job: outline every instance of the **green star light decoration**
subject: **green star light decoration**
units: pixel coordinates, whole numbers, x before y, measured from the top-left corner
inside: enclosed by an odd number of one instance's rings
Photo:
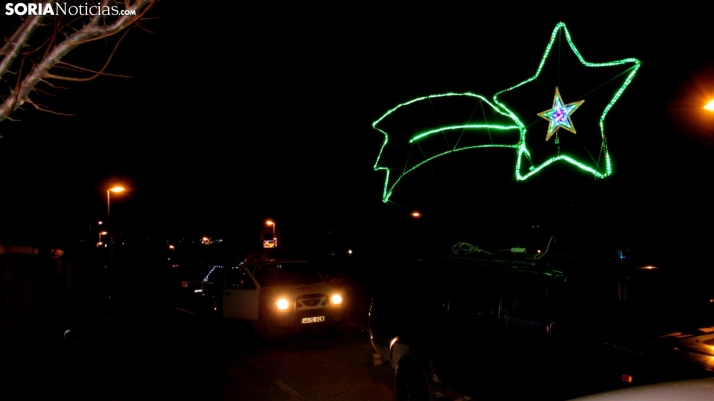
[[[631,82],[641,65],[638,59],[630,58],[600,63],[589,62],[584,59],[573,43],[565,24],[561,22],[556,25],[535,74],[522,82],[496,93],[489,102],[484,96],[471,93],[447,93],[421,97],[400,104],[389,110],[371,125],[385,137],[374,167],[375,171],[386,171],[382,201],[388,202],[397,183],[407,174],[439,157],[463,150],[491,148],[510,148],[516,151],[515,179],[523,182],[555,162],[565,162],[597,178],[604,178],[612,174],[612,165],[605,134],[605,118]],[[597,118],[597,126],[583,131],[582,135],[592,137],[594,130],[599,148],[598,158],[593,158],[589,149],[590,161],[572,151],[574,142],[563,148],[556,140],[553,148],[528,149],[527,140],[532,124],[528,125],[516,115],[514,108],[505,97],[512,92],[533,85],[543,86],[546,80],[541,75],[552,54],[554,44],[563,36],[580,65],[588,69],[605,69],[609,67],[630,66],[623,71],[619,71],[608,83],[624,75],[623,81],[605,101],[588,107],[593,110],[600,104],[602,110]],[[538,113],[542,108],[537,98],[529,100],[525,108],[526,115],[538,116],[549,121],[545,142],[561,128],[576,133],[570,116],[583,104],[586,95],[601,89],[602,85],[586,90],[576,97],[579,101],[565,104],[562,100],[557,82],[547,90],[555,92],[551,109]],[[464,112],[461,121],[445,124],[441,120],[437,123],[415,124],[413,120],[402,124],[399,115],[406,109],[416,107],[434,107],[434,102],[440,99],[450,99],[462,102],[477,101],[478,105],[468,113]],[[399,155],[385,150],[390,146],[394,146],[408,147],[406,155]],[[425,151],[426,145],[447,143],[448,146],[429,153]],[[536,150],[547,155],[538,161],[532,152]],[[408,126],[420,126],[416,131],[408,131]],[[477,109],[482,113],[474,120]],[[400,137],[393,132],[403,132]],[[560,62],[560,55],[553,62]],[[472,141],[466,144],[465,137]],[[548,156],[548,151],[556,154]]]
[[[559,161],[569,163],[585,172],[602,179],[612,174],[612,161],[608,150],[604,124],[606,116],[624,92],[635,76],[641,65],[640,61],[635,58],[629,58],[607,62],[595,63],[586,61],[573,43],[571,36],[565,24],[561,22],[556,25],[552,33],[544,54],[533,76],[511,87],[496,93],[492,100],[516,121],[521,131],[521,138],[516,165],[516,179],[522,181],[527,179],[552,164]],[[624,73],[625,77],[605,106],[599,116],[598,123],[600,142],[599,154],[597,159],[591,157],[591,161],[585,161],[568,152],[563,152],[558,148],[557,154],[540,162],[535,162],[530,151],[526,145],[526,140],[529,133],[528,128],[522,121],[501,98],[508,93],[529,84],[540,85],[541,74],[549,60],[555,44],[560,34],[564,35],[569,48],[583,67],[597,69],[630,65]],[[527,171],[522,170],[528,165]]]

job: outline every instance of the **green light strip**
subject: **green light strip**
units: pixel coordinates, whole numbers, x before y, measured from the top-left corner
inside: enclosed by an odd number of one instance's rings
[[[600,63],[592,63],[585,60],[575,46],[568,30],[564,23],[560,21],[553,31],[543,56],[535,74],[530,78],[518,84],[496,93],[492,100],[515,120],[521,128],[521,141],[525,150],[525,136],[528,130],[509,108],[498,99],[499,95],[519,87],[537,79],[541,72],[548,58],[560,30],[564,31],[568,45],[583,66],[597,68],[633,64],[627,77],[621,86],[604,109],[599,120],[599,126],[602,139],[601,151],[604,156],[605,166],[604,172],[564,155],[551,158],[534,168],[527,174],[521,175],[522,158],[527,152],[519,151],[516,167],[516,179],[524,180],[556,161],[562,160],[572,164],[583,170],[591,173],[598,178],[603,178],[612,175],[612,164],[606,141],[604,121],[608,113],[631,82],[641,65],[640,61],[634,57],[615,61]]]
[[[519,144],[498,144],[478,145],[452,149],[430,157],[420,162],[411,168],[404,170],[401,174],[394,182],[390,184],[391,170],[389,167],[382,167],[379,165],[382,158],[382,154],[389,141],[389,135],[383,130],[378,127],[379,123],[401,108],[415,103],[421,101],[445,97],[455,97],[476,98],[490,106],[496,112],[510,119],[511,117],[502,111],[495,105],[486,98],[480,95],[467,92],[465,93],[449,93],[426,96],[417,98],[400,104],[389,110],[372,124],[372,128],[384,134],[385,138],[374,166],[375,171],[383,170],[386,172],[382,198],[383,202],[387,203],[395,187],[400,180],[407,174],[413,171],[417,168],[437,158],[457,151],[482,148],[518,148]],[[518,125],[480,124],[465,124],[448,126],[420,133],[411,138],[408,143],[413,144],[424,140],[431,135],[448,131],[461,130],[472,130],[476,131],[481,130],[503,130],[520,129]]]
[[[376,129],[376,125],[378,124],[388,116],[400,108],[423,100],[436,98],[458,96],[475,97],[493,106],[486,98],[480,95],[475,94],[467,92],[463,93],[459,93],[449,92],[449,93],[433,95],[416,98],[406,102],[400,104],[393,108],[388,111],[378,119],[373,122],[372,126]]]
[[[388,202],[394,188],[401,179],[407,174],[413,171],[417,168],[435,159],[435,158],[459,151],[466,150],[482,148],[511,148],[516,149],[519,145],[502,145],[494,144],[492,145],[478,145],[456,149],[446,151],[431,157],[417,164],[411,168],[403,172],[399,178],[387,189],[388,184],[389,183],[385,182],[385,191],[383,197],[383,202]],[[389,174],[389,169],[386,173]]]
[[[418,141],[428,136],[433,134],[451,130],[473,130],[486,129],[503,130],[518,129],[519,127],[514,125],[514,126],[491,125],[487,124],[476,124],[472,125],[463,125],[451,126],[443,128],[428,131],[417,135],[410,139],[408,143],[413,143]]]
[[[547,160],[539,166],[530,171],[528,174],[522,175],[520,173],[521,155],[522,151],[519,154],[519,158],[517,161],[517,165],[516,178],[521,181],[523,181],[540,171],[549,165],[557,161],[562,160],[570,163],[586,171],[591,173],[598,178],[602,179],[608,176],[588,166],[579,162],[571,157],[563,155],[556,157],[551,158]]]

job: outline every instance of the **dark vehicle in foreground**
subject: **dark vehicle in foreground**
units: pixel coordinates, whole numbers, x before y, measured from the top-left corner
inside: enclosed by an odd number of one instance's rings
[[[216,315],[224,319],[251,321],[264,336],[271,337],[281,333],[302,329],[322,328],[334,334],[341,333],[344,317],[343,299],[341,292],[327,284],[314,266],[306,260],[268,260],[244,262],[236,266],[214,266],[204,280],[202,287],[202,305],[205,313]]]
[[[714,392],[714,378],[699,379],[668,382],[639,386],[632,388],[616,390],[583,397],[572,401],[639,401],[643,400],[652,401],[710,401]]]
[[[400,400],[435,400],[455,394],[480,399],[514,399],[518,397],[537,397],[551,400],[566,399],[628,386],[674,380],[714,376],[714,305],[708,297],[697,298],[691,288],[681,287],[659,275],[660,270],[650,266],[633,269],[614,266],[606,261],[583,260],[567,254],[527,257],[520,248],[474,258],[461,256],[425,257],[401,265],[393,283],[373,299],[370,315],[371,341],[376,351],[395,368],[395,383]]]

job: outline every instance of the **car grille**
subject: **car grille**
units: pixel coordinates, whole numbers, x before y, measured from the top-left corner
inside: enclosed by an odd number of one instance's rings
[[[328,298],[326,294],[305,294],[297,297],[296,301],[298,310],[305,309],[325,308],[328,304]]]

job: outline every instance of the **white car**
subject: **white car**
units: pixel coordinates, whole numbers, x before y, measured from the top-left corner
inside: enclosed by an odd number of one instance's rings
[[[714,378],[699,379],[670,382],[646,385],[606,392],[578,398],[570,401],[640,401],[644,400],[651,401],[707,401],[714,400]]]
[[[310,262],[303,260],[270,260],[251,263],[242,263],[237,266],[214,266],[203,281],[202,292],[205,309],[211,310],[223,318],[253,321],[263,334],[270,337],[278,332],[311,327],[323,327],[338,335],[341,331],[344,318],[344,302],[342,293],[326,283],[318,271]]]

